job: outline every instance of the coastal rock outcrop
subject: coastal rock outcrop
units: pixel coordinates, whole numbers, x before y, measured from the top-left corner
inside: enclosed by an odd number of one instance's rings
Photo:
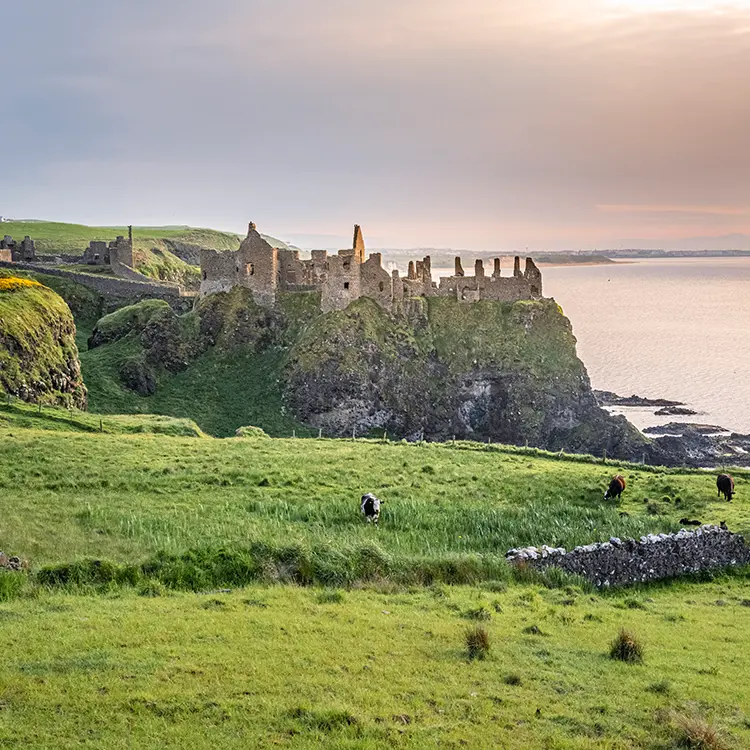
[[[370,299],[362,298],[343,310],[320,316],[308,325],[291,349],[285,374],[285,399],[300,420],[338,435],[364,434],[373,429],[386,429],[391,436],[490,440],[548,448],[629,457],[648,442],[625,419],[611,416],[597,406],[585,368],[577,356],[570,322],[552,299],[505,303],[485,301],[468,305],[449,299],[435,298],[416,300],[403,319],[391,316]]]
[[[71,312],[64,300],[50,289],[33,280],[6,276],[0,278],[0,390],[29,402],[86,408],[87,392],[83,383],[75,338],[76,330]]]

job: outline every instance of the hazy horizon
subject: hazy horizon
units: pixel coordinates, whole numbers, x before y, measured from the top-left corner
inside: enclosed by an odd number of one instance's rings
[[[632,238],[669,244],[680,238],[750,234],[750,81],[750,1],[713,3],[708,0],[528,0],[522,4],[501,0],[379,0],[319,0],[218,0],[209,7],[196,0],[136,0],[126,5],[82,0],[66,5],[31,0],[0,10],[5,30],[3,92],[5,115],[0,122],[4,175],[0,196],[0,215],[107,225],[189,225],[243,232],[250,219],[264,232],[301,246],[344,247],[355,222],[362,224],[368,247],[497,250],[527,247],[531,250],[616,247]]]

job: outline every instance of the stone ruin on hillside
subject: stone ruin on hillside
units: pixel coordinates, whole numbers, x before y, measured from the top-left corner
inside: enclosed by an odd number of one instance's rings
[[[30,262],[36,260],[36,254],[35,243],[29,236],[25,236],[20,243],[13,240],[11,236],[5,235],[0,241],[0,260],[5,260],[15,262]]]
[[[261,237],[254,224],[250,222],[247,236],[237,251],[202,250],[201,255],[202,278],[200,292],[202,296],[242,286],[251,290],[256,303],[269,307],[275,304],[277,291],[320,291],[322,312],[344,309],[359,297],[369,297],[390,312],[399,312],[407,299],[418,297],[449,297],[465,303],[486,300],[509,302],[542,298],[542,275],[531,258],[527,258],[522,272],[520,258],[515,257],[513,276],[501,276],[500,259],[495,259],[492,274],[486,274],[482,260],[475,260],[474,276],[465,276],[460,257],[456,258],[454,275],[442,278],[438,284],[432,280],[430,256],[409,264],[407,276],[401,277],[398,270],[389,272],[382,267],[382,255],[374,252],[367,257],[361,228],[355,224],[352,247],[329,256],[326,250],[313,250],[310,259],[301,260],[297,250],[274,248]]]
[[[88,247],[84,251],[82,260],[84,264],[93,265],[115,265],[119,263],[133,268],[133,258],[132,229],[128,240],[119,235],[115,240],[108,243],[104,241],[91,241]]]

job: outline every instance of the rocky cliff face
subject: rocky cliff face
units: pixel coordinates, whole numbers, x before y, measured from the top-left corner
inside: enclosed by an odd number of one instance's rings
[[[405,316],[393,317],[368,298],[361,298],[342,311],[321,314],[316,294],[280,294],[278,307],[271,312],[254,304],[248,290],[241,288],[204,297],[191,313],[178,317],[166,304],[150,301],[120,310],[100,320],[89,343],[90,349],[125,344],[118,372],[120,383],[144,396],[153,395],[171,374],[187,371],[204,355],[245,351],[261,356],[271,353],[275,370],[263,373],[265,399],[286,407],[286,414],[331,436],[363,435],[385,429],[391,437],[486,440],[621,457],[640,457],[648,441],[623,418],[613,417],[597,406],[584,366],[577,357],[570,323],[553,300],[511,303],[485,302],[462,304],[445,298],[412,299]],[[231,395],[238,400],[259,398],[255,387]],[[248,372],[243,377],[249,383],[259,374]],[[243,374],[235,371],[231,378],[240,382]]]
[[[0,279],[0,389],[29,402],[86,408],[86,389],[83,383],[75,338],[76,329],[70,309],[56,293],[34,281],[6,277]]]
[[[303,332],[290,351],[285,380],[286,401],[301,420],[337,435],[363,434],[373,429],[387,429],[390,435],[413,438],[422,434],[429,439],[459,438],[525,444],[548,448],[631,457],[647,442],[625,419],[612,417],[597,406],[583,362],[578,359],[570,323],[552,299],[511,304],[484,302],[468,305],[441,298],[416,301],[405,320],[393,319],[367,298],[358,301],[345,310],[316,318]]]

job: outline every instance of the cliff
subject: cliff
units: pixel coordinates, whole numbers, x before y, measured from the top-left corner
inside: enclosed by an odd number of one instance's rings
[[[29,402],[86,408],[86,389],[83,383],[75,338],[76,330],[71,312],[64,300],[50,289],[32,280],[4,276],[0,280],[0,389]]]
[[[285,372],[285,398],[300,420],[338,435],[364,434],[373,429],[386,429],[390,435],[439,439],[460,438],[532,445],[550,449],[629,456],[648,442],[623,418],[613,418],[597,406],[585,368],[577,356],[570,323],[554,300],[523,301],[512,304],[486,301],[466,305],[444,297],[415,300],[405,320],[391,317],[372,301],[363,297],[343,311],[322,315],[308,325],[290,351]]]
[[[273,311],[254,304],[250,290],[240,288],[205,296],[187,315],[178,316],[164,303],[145,301],[100,319],[83,360],[93,406],[104,411],[154,411],[193,418],[209,433],[231,436],[241,425],[256,424],[271,434],[289,434],[305,425],[328,436],[364,435],[385,430],[391,437],[484,440],[625,457],[640,457],[648,442],[625,419],[612,417],[597,406],[584,365],[577,357],[570,323],[553,300],[507,303],[485,301],[465,305],[446,298],[409,300],[406,316],[392,316],[367,297],[359,299],[344,310],[321,314],[316,293],[281,293]]]

